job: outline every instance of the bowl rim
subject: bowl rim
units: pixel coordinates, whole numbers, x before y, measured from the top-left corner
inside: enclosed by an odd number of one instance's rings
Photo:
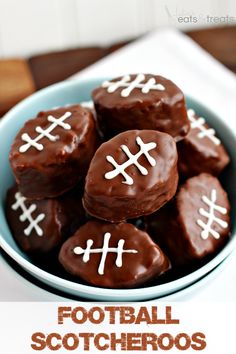
[[[173,292],[179,291],[188,283],[189,285],[197,279],[213,270],[218,265],[236,248],[236,235],[231,236],[230,240],[216,256],[207,263],[198,269],[178,279],[166,283],[142,288],[132,289],[121,289],[101,288],[91,285],[80,284],[69,280],[64,279],[43,270],[26,259],[11,247],[5,239],[0,224],[0,245],[8,255],[14,259],[19,264],[32,274],[57,286],[75,291],[81,294],[88,294],[94,296],[107,297],[111,298],[116,297],[125,298],[135,296],[145,297],[145,295],[149,294],[149,296],[164,296],[159,293],[163,293],[167,292],[166,296],[170,295]],[[36,99],[41,96],[41,98],[53,92],[54,94],[64,89],[76,87],[86,84],[95,82],[104,81],[104,77],[96,77],[94,78],[88,78],[78,79],[74,81],[70,80],[54,84],[36,92],[19,103],[8,112],[5,115],[0,122],[0,134],[4,129],[5,125],[16,115],[23,110]],[[232,130],[233,129],[214,112],[196,99],[187,94],[184,96],[191,100],[217,118],[222,123]],[[236,139],[236,135],[234,131],[234,135]]]
[[[163,296],[159,298],[153,298],[143,301],[147,303],[155,301],[181,301],[182,297],[191,296],[196,291],[201,290],[204,286],[210,282],[214,281],[218,274],[221,274],[224,269],[228,267],[236,253],[235,249],[231,254],[216,267],[212,271],[208,273],[200,279],[196,281],[190,285],[168,295]],[[58,294],[50,291],[50,288],[55,288],[51,286],[48,288],[41,287],[40,284],[32,282],[26,277],[20,273],[17,272],[15,268],[11,266],[4,256],[1,255],[1,248],[0,251],[0,262],[1,260],[1,256],[4,263],[4,265],[9,268],[7,269],[12,272],[28,286],[32,286],[38,288],[43,291],[50,296],[54,296],[58,297],[58,301],[62,300],[73,301],[71,302],[78,301],[86,301],[84,298],[72,299],[69,294],[63,293],[63,292]]]
[[[8,244],[3,237],[0,231],[0,244],[4,251],[20,265],[32,274],[33,274],[55,285],[59,285],[63,288],[68,288],[71,290],[84,294],[101,296],[118,297],[140,296],[144,295],[148,293],[151,296],[159,296],[162,298],[164,296],[159,294],[166,289],[168,292],[165,296],[171,295],[174,292],[180,291],[188,284],[187,281],[192,279],[193,284],[194,282],[193,275],[197,275],[197,282],[202,276],[206,275],[212,271],[220,264],[232,253],[233,249],[225,255],[221,253],[221,257],[217,257],[219,254],[210,261],[204,266],[189,274],[176,280],[161,284],[143,288],[131,289],[118,289],[102,288],[73,282],[59,277],[43,270],[23,257]],[[191,281],[190,281],[189,285],[191,285]]]

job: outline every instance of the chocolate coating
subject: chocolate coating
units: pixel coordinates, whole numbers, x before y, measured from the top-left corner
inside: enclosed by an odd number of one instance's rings
[[[16,241],[24,252],[37,254],[46,253],[58,246],[68,237],[72,235],[77,228],[86,222],[85,212],[82,206],[81,193],[77,189],[70,192],[59,198],[40,200],[23,200],[21,205],[24,205],[25,210],[32,210],[25,218],[22,216],[24,211],[20,205],[16,205],[17,201],[16,195],[19,191],[17,185],[7,191],[6,206],[6,214],[9,226]],[[29,229],[30,224],[32,225],[32,220],[37,220],[36,225]],[[30,223],[30,217],[32,219]]]
[[[164,91],[151,89],[148,93],[143,93],[139,87],[132,90],[128,97],[122,97],[121,93],[124,87],[120,87],[110,94],[107,88],[102,86],[94,90],[92,94],[97,114],[97,117],[100,128],[106,137],[111,137],[123,131],[137,129],[146,129],[162,131],[167,133],[174,137],[176,141],[181,140],[188,133],[190,126],[187,115],[184,96],[181,90],[171,81],[163,77],[149,74],[145,74],[145,78],[142,83],[146,83],[149,79],[154,78],[158,84],[164,85]],[[137,75],[130,75],[130,81],[133,81]],[[119,81],[121,77],[112,80],[113,83]]]
[[[83,200],[84,206],[88,213],[98,218],[113,222],[118,222],[149,214],[157,210],[173,197],[176,191],[178,181],[177,164],[177,156],[176,145],[173,138],[167,134],[150,130],[135,130],[122,133],[100,146],[91,162],[89,170],[86,179],[85,188],[85,192]],[[137,142],[138,137],[146,144],[151,143],[157,145],[148,152],[155,164],[153,167],[143,153],[138,159],[138,164],[146,169],[146,174],[142,174],[137,166],[133,162],[125,168],[125,173],[132,179],[133,183],[129,184],[121,173],[110,179],[106,178],[108,173],[116,168],[106,159],[110,155],[118,165],[122,165],[130,160],[121,147],[125,145],[134,156],[140,151],[140,147]]]
[[[29,199],[37,199],[52,198],[61,195],[66,191],[74,187],[83,176],[85,176],[90,162],[98,145],[98,136],[94,120],[91,111],[78,105],[74,105],[45,112],[40,112],[36,118],[26,122],[24,126],[17,135],[10,151],[10,161],[20,192]],[[62,117],[68,111],[72,115],[63,122],[71,127],[66,129],[58,125],[50,134],[56,137],[56,141],[51,141],[48,137],[43,137],[39,142],[44,148],[40,151],[33,146],[29,147],[24,153],[19,150],[27,143],[21,139],[23,134],[27,134],[33,139],[40,135],[35,131],[36,127],[46,129],[53,124],[47,120],[50,115],[56,118]]]
[[[188,134],[182,141],[177,144],[178,156],[178,167],[180,175],[184,177],[191,177],[200,173],[205,172],[217,176],[228,164],[230,160],[229,156],[224,147],[218,138],[214,135],[201,137],[202,131],[198,128],[193,127]],[[208,133],[210,128],[206,123],[203,124],[201,129],[205,130],[205,135],[207,129]],[[203,119],[193,112],[193,120]],[[193,110],[189,110],[188,113],[189,113]]]
[[[228,239],[230,230],[230,205],[227,195],[217,178],[207,174],[203,173],[187,180],[185,184],[181,186],[175,198],[163,208],[147,218],[148,230],[155,241],[158,242],[169,257],[174,265],[181,266],[199,261],[209,255],[214,254],[225,244]],[[203,199],[203,195],[214,202],[214,189],[216,193],[216,197],[215,204],[226,209],[224,213],[217,210],[213,211],[214,216],[220,219],[220,222],[214,220],[210,221],[210,218],[202,214],[202,210],[208,213],[210,212],[209,205]],[[208,232],[205,236],[203,224],[208,224],[213,231]]]
[[[74,234],[77,229],[82,225],[86,223],[88,219],[86,212],[83,206],[82,199],[84,191],[84,182],[80,182],[76,187],[59,197],[57,199],[60,204],[62,209],[62,213],[66,216],[66,222],[63,228],[63,233],[66,238]]]
[[[59,256],[59,260],[66,270],[71,274],[82,279],[95,286],[111,288],[126,288],[135,287],[161,275],[171,267],[168,259],[157,245],[151,239],[147,233],[139,230],[134,226],[127,223],[113,224],[97,221],[89,221],[77,231],[75,235],[68,239],[62,246]],[[108,251],[102,267],[102,249],[104,245],[104,234],[110,234],[108,246],[116,249],[120,240],[124,240],[123,250],[131,250],[137,252],[125,253],[121,254],[121,264],[117,267],[117,253]],[[100,249],[99,253],[90,253],[89,258],[86,263],[83,259],[83,254],[76,254],[74,250],[77,247],[81,247],[84,251],[87,247],[88,238],[93,241],[90,249]]]

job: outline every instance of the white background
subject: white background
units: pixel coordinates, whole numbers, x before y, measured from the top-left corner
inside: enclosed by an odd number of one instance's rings
[[[69,0],[0,0],[0,57],[19,56],[26,56],[47,51],[69,48],[78,46],[105,45],[121,40],[132,38],[158,27],[171,25],[184,29],[203,27],[213,25],[206,22],[206,16],[232,16],[236,18],[236,0],[199,0],[195,1],[185,0]],[[188,17],[192,15],[198,18],[197,23],[180,24],[177,17],[184,16]]]
[[[162,333],[171,333],[174,337],[179,333],[186,333],[191,336],[194,332],[201,332],[205,334],[207,345],[205,350],[200,351],[200,353],[207,354],[235,354],[235,318],[236,308],[235,304],[217,303],[219,304],[204,304],[196,302],[194,305],[187,303],[176,304],[172,303],[172,318],[179,319],[180,323],[169,325],[166,324],[148,325],[144,322],[137,325],[133,324],[125,325],[120,324],[117,316],[116,324],[109,324],[109,316],[106,316],[103,322],[98,325],[92,324],[88,321],[83,324],[75,324],[68,318],[64,320],[64,325],[58,325],[58,306],[70,306],[73,308],[84,304],[65,303],[61,304],[57,303],[0,303],[1,319],[0,317],[1,335],[1,349],[4,354],[21,353],[30,354],[39,352],[31,349],[31,337],[34,332],[41,332],[47,334],[55,332],[61,335],[68,333],[99,333],[104,332],[108,334],[115,332],[118,339],[119,333],[126,332],[133,333],[152,332],[158,335]],[[71,351],[63,350],[53,351],[46,349],[40,352],[47,354],[56,353],[88,353],[88,351],[83,351],[83,346],[78,349]],[[181,351],[174,348],[168,351],[158,350],[161,353],[170,353],[174,354],[185,353],[198,353],[199,351],[190,350]],[[170,304],[158,304],[158,310],[159,318],[165,318],[165,306]],[[93,346],[89,349],[89,353],[105,353],[110,354],[115,352],[109,350],[103,351],[99,351]],[[150,310],[151,306],[157,306],[157,303],[145,304]],[[140,307],[138,304],[132,304],[136,309],[136,315]],[[144,353],[145,352],[134,350],[133,354]],[[86,304],[87,312],[92,305]],[[119,344],[116,351],[121,353]],[[103,308],[106,305],[98,305]],[[150,353],[148,349],[145,353]],[[54,342],[53,345],[58,344]]]

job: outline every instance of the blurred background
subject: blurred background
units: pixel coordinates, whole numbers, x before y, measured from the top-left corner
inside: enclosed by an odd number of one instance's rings
[[[183,30],[187,30],[229,24],[236,21],[236,0],[199,0],[195,1],[183,0],[179,1],[175,0],[39,0],[0,0],[0,56],[5,57],[20,55],[27,56],[47,51],[84,46],[104,46],[134,38],[146,32],[162,26],[175,26]],[[211,18],[218,16],[219,20],[215,18],[211,22]]]
[[[232,70],[236,72],[236,0],[200,0],[196,1],[182,0],[87,0],[0,0],[0,116],[4,114],[8,109],[20,100],[36,90],[64,79],[81,70],[133,40],[155,29],[166,27],[174,27],[186,33],[211,54]]]

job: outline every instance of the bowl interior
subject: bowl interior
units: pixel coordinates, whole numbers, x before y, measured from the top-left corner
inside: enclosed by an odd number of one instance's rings
[[[194,109],[199,115],[204,116],[209,124],[215,129],[217,134],[226,147],[231,157],[231,163],[224,172],[221,177],[221,181],[229,196],[232,208],[231,212],[232,228],[232,237],[224,248],[211,260],[206,264],[197,270],[179,279],[164,284],[151,286],[146,288],[122,290],[102,289],[72,282],[46,272],[37,267],[26,254],[22,252],[14,240],[9,229],[5,216],[4,209],[6,191],[14,182],[8,158],[10,148],[15,136],[18,131],[27,120],[34,117],[39,111],[50,109],[54,107],[77,103],[91,99],[91,92],[95,87],[99,86],[103,79],[96,79],[84,81],[70,81],[57,84],[40,91],[23,101],[14,108],[4,117],[0,123],[0,144],[1,148],[0,159],[0,243],[4,250],[29,272],[41,280],[50,285],[74,295],[83,296],[94,299],[107,300],[141,300],[166,295],[185,287],[199,279],[214,268],[228,256],[236,245],[235,229],[236,227],[234,218],[236,207],[236,158],[235,154],[236,148],[236,136],[233,128],[228,122],[224,122],[215,114],[199,103],[192,98],[186,97],[188,107]]]

